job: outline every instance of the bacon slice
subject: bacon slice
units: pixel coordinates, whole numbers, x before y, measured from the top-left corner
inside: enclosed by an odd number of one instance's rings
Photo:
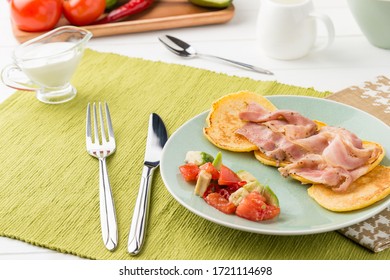
[[[261,107],[260,105],[252,103],[248,105],[248,111],[242,112],[238,115],[241,119],[249,122],[259,123],[263,124],[268,127],[275,132],[279,132],[285,135],[289,140],[304,138],[315,134],[317,129],[317,125],[311,120],[303,116],[299,113],[294,111],[284,110],[278,110],[270,112]]]
[[[267,156],[274,159],[278,162],[284,161],[289,160],[287,161],[297,160],[303,156],[307,151],[300,146],[287,139],[282,133],[271,130],[267,126],[249,122],[235,132],[247,138],[250,142],[254,144]]]
[[[370,160],[376,158],[380,152],[377,147],[365,148],[361,139],[349,131],[338,127],[326,126],[318,130],[316,124],[311,120],[294,111],[278,110],[271,112],[263,108],[258,104],[248,104],[247,111],[240,113],[240,118],[248,122],[244,126],[236,131],[258,147],[262,153],[278,162],[287,161],[292,163],[278,169],[283,176],[298,175],[310,181],[327,185],[340,192],[346,191],[351,183],[361,176],[366,173]]]
[[[286,177],[291,174],[300,176],[310,181],[330,186],[336,191],[342,192],[347,190],[348,186],[352,183],[354,179],[351,173],[345,169],[340,167],[335,167],[330,165],[324,160],[323,156],[316,154],[308,154],[303,158],[286,166],[278,169],[281,174]]]
[[[318,133],[316,134],[315,134],[310,137],[298,139],[294,140],[293,142],[298,145],[302,147],[309,152],[311,152],[317,154],[321,154],[324,150],[329,144],[329,137],[328,137],[322,133]]]
[[[369,150],[361,149],[365,152],[363,157],[358,157],[354,155],[349,153],[348,145],[343,140],[340,135],[336,135],[335,137],[324,150],[322,154],[324,160],[332,166],[341,167],[347,170],[352,170],[361,166],[365,164],[368,160],[371,154]]]

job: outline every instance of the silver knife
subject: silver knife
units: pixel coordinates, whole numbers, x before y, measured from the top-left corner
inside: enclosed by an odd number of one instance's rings
[[[150,190],[154,172],[159,165],[163,148],[168,138],[165,126],[161,118],[157,114],[152,113],[149,118],[148,136],[147,137],[144,164],[142,172],[141,181],[135,207],[133,214],[129,235],[128,244],[128,252],[133,255],[139,254],[144,241],[147,223],[150,197]]]

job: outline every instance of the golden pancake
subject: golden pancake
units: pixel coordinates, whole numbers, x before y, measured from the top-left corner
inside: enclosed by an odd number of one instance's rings
[[[240,119],[239,113],[245,111],[249,103],[255,102],[262,106],[270,111],[274,111],[278,109],[266,98],[258,94],[246,91],[236,92],[224,96],[214,102],[210,112],[206,120],[207,126],[203,130],[205,137],[216,146],[222,149],[237,152],[243,152],[254,151],[255,158],[264,164],[277,167],[283,167],[290,163],[289,161],[278,162],[259,151],[257,147],[246,139],[245,137],[235,133],[236,130],[244,126],[246,122]],[[379,164],[385,156],[384,148],[378,143],[367,141],[363,141],[363,147],[375,146],[379,148],[377,155],[368,164],[366,174],[358,179],[351,185],[351,189],[344,193],[334,191],[328,186],[324,186],[297,175],[289,175],[304,184],[313,184],[308,190],[309,195],[318,203],[328,210],[335,211],[350,211],[360,209],[368,206],[384,198],[390,194],[390,167],[379,166]],[[318,129],[326,125],[325,123],[315,120]]]
[[[316,184],[308,188],[308,194],[319,204],[326,209],[337,212],[351,211],[361,209],[373,204],[390,194],[390,167],[378,165],[370,172],[354,181],[346,193],[340,193],[332,191],[329,187],[322,185]]]
[[[259,149],[255,145],[250,142],[243,136],[236,134],[235,131],[243,126],[246,122],[239,118],[239,113],[246,110],[249,103],[256,102],[268,110],[273,111],[277,109],[268,99],[258,94],[247,91],[240,91],[242,92],[233,93],[226,95],[215,101],[212,105],[211,110],[206,120],[207,127],[202,130],[207,139],[216,146],[222,149],[237,152],[246,152]]]

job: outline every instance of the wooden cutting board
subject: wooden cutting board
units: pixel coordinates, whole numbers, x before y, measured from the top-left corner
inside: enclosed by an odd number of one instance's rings
[[[224,23],[232,19],[234,12],[234,6],[230,4],[229,8],[221,9],[205,8],[194,5],[186,0],[156,0],[156,3],[148,9],[138,14],[132,16],[121,22],[95,25],[82,26],[86,29],[92,32],[94,37],[98,37],[158,30],[205,25]],[[12,25],[14,37],[21,43],[42,34],[44,32],[27,32],[19,30],[15,25]],[[68,25],[69,23],[65,18],[61,18],[58,26]]]

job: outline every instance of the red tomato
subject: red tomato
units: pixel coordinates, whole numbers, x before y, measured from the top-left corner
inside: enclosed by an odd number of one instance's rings
[[[217,193],[211,193],[206,196],[205,201],[210,205],[220,211],[226,214],[233,214],[236,210],[236,206],[227,199],[222,196],[221,194]]]
[[[59,20],[61,16],[62,12],[62,0],[10,0],[11,16],[14,23],[18,29],[31,32],[47,31],[55,27]]]
[[[235,173],[230,169],[227,167],[223,165],[221,165],[220,170],[220,176],[218,180],[218,184],[221,185],[228,185],[237,183],[241,182],[241,180],[236,173]]]
[[[210,193],[218,192],[217,193],[222,189],[221,186],[216,183],[211,182],[209,186],[207,188],[204,194],[203,195],[204,200]]]
[[[266,199],[258,192],[254,191],[247,195],[241,202],[237,207],[236,211],[236,215],[249,220],[256,221],[268,220],[273,218],[280,214],[280,208],[275,206],[266,204]]]
[[[71,24],[80,26],[87,25],[93,22],[99,18],[103,13],[105,9],[106,1],[104,0],[63,0],[63,11],[66,18]]]
[[[196,181],[200,170],[198,166],[195,164],[189,163],[179,167],[180,172],[185,180],[188,181]]]
[[[215,180],[219,179],[219,171],[214,167],[212,163],[208,162],[204,164],[199,167],[202,170],[204,170],[212,175],[212,179]]]
[[[247,183],[246,181],[242,181],[238,183],[233,183],[226,186],[226,188],[230,194],[236,191]]]

